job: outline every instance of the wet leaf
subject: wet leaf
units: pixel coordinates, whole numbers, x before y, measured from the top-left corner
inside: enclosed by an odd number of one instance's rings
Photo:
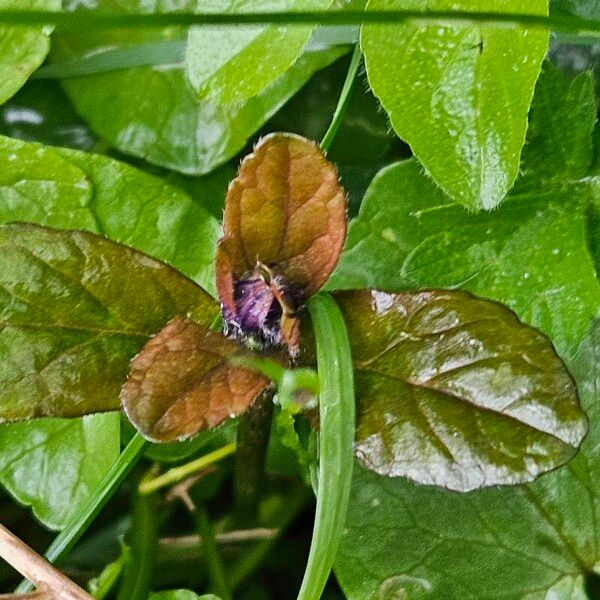
[[[133,68],[62,80],[63,86],[78,112],[84,117],[94,131],[121,151],[187,174],[207,173],[228,160],[241,150],[252,135],[307,82],[313,73],[329,64],[344,53],[346,49],[334,48],[303,54],[292,67],[258,95],[234,106],[199,100],[186,79],[184,64]],[[58,62],[92,54],[96,49],[115,46],[123,47],[163,40],[185,40],[186,29],[173,27],[162,30],[87,31],[85,37],[75,33],[62,32],[55,34],[51,59]],[[99,10],[139,13],[148,11],[148,5],[138,0],[101,0],[96,3]],[[198,4],[191,0],[178,4],[178,9],[194,11]],[[144,101],[140,102],[139,92],[144,89]]]
[[[201,98],[205,98],[217,105],[229,105],[241,102],[257,95],[280,78],[298,57],[308,40],[313,29],[311,25],[285,27],[279,24],[267,25],[258,24],[241,27],[218,26],[193,28],[189,31],[186,58],[186,72],[190,82]],[[326,9],[333,0],[231,0],[225,3],[221,0],[203,0],[201,7],[203,11],[221,13],[238,13],[267,11],[312,10]]]
[[[424,288],[464,288],[480,296],[497,300],[513,309],[523,321],[546,333],[563,356],[574,353],[597,310],[597,301],[600,291],[587,245],[596,233],[587,214],[596,197],[600,197],[600,179],[593,177],[540,184],[528,176],[527,190],[511,195],[497,211],[473,214],[451,201],[425,176],[416,160],[408,160],[380,170],[367,191],[358,217],[350,223],[346,245],[338,267],[327,284],[330,289],[368,288],[394,290],[412,290]],[[569,173],[578,173],[588,158],[590,139],[585,136],[585,125],[595,118],[594,99],[590,89],[580,80],[571,87],[554,72],[553,76],[540,78],[530,124],[531,142],[550,161],[558,154]],[[530,156],[524,168],[532,174],[542,162]],[[548,122],[546,115],[550,112],[561,114],[563,119]],[[572,127],[576,118],[581,120],[577,130]],[[553,108],[546,108],[549,97],[553,99]]]
[[[42,419],[31,422],[0,425],[0,482],[19,502],[31,506],[37,519],[52,529],[60,529],[66,525],[71,517],[89,500],[90,495],[119,456],[119,426],[120,418],[117,413],[87,416],[80,419]]]
[[[0,222],[15,221],[26,221],[54,227],[73,229],[83,229],[102,234],[171,264],[209,291],[214,291],[214,254],[220,229],[218,221],[180,189],[121,162],[101,156],[68,149],[47,147],[0,136]]]
[[[237,178],[233,180],[227,194],[224,218],[224,233],[217,250],[217,289],[223,306],[226,321],[242,333],[261,332],[268,342],[278,343],[280,320],[284,339],[293,340],[295,335],[294,314],[304,301],[325,283],[336,264],[343,244],[346,227],[346,198],[335,168],[324,156],[316,144],[298,136],[287,134],[273,134],[261,140],[252,154],[243,161]]]
[[[427,26],[414,24],[366,25],[362,29],[361,44],[364,51],[368,78],[374,92],[390,116],[392,125],[399,136],[410,144],[413,152],[436,182],[453,200],[473,209],[491,209],[498,205],[510,189],[518,173],[520,153],[525,139],[529,106],[547,47],[547,33],[541,30],[470,25],[447,25],[437,23]],[[547,14],[547,0],[534,0],[525,4],[518,0],[437,0],[426,3],[429,10],[465,10]],[[370,0],[367,8],[373,10],[416,8],[414,0]]]
[[[565,466],[527,485],[483,489],[469,494],[457,494],[430,487],[415,485],[409,481],[378,476],[357,464],[346,529],[337,563],[336,574],[349,600],[372,598],[390,600],[401,597],[435,600],[480,600],[484,598],[504,598],[508,600],[583,600],[594,596],[586,592],[586,578],[594,576],[600,556],[600,463],[598,452],[600,436],[600,327],[597,321],[581,344],[575,358],[568,365],[576,379],[583,406],[590,419],[590,431],[576,457]]]
[[[0,105],[12,96],[27,80],[30,75],[38,68],[45,58],[50,48],[50,28],[37,26],[33,27],[29,26],[3,25],[0,29],[1,48],[0,53]],[[60,0],[0,0],[0,10],[58,10],[62,7]]]
[[[418,482],[464,491],[486,486],[530,481],[540,474],[565,462],[572,456],[586,432],[586,419],[579,406],[575,386],[548,339],[535,330],[521,324],[512,312],[498,303],[482,300],[461,291],[439,291],[393,294],[371,291],[350,292],[338,295],[348,328],[355,368],[356,395],[358,400],[356,455],[365,466],[382,475],[408,477]]]
[[[547,333],[560,352],[573,353],[596,311],[599,288],[587,247],[585,209],[599,184],[594,180],[566,185],[561,189],[514,195],[495,212],[474,214],[447,199],[422,172],[415,160],[390,166],[379,173],[370,186],[358,217],[351,223],[345,250],[330,287],[411,290],[427,287],[462,288],[481,296],[495,299],[515,310],[521,319]]]
[[[123,406],[130,420],[147,439],[158,442],[166,442],[185,439],[203,430],[217,426],[226,419],[244,412],[268,384],[268,380],[259,374],[232,366],[230,361],[238,351],[236,344],[228,340],[220,333],[213,332],[186,317],[176,317],[145,345],[141,352],[132,360],[128,381],[123,387],[121,395]]]
[[[196,285],[173,269],[140,253],[90,233],[47,229],[29,224],[0,225],[0,347],[3,359],[0,369],[0,421],[11,421],[46,416],[71,417],[90,413],[119,409],[119,390],[127,376],[129,361],[152,334],[161,329],[171,317],[193,311],[195,317],[208,328],[219,310],[211,297]]]

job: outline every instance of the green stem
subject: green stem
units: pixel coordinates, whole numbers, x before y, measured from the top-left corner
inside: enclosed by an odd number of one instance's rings
[[[100,484],[85,506],[76,513],[50,546],[45,555],[48,561],[52,563],[58,562],[66,556],[116,491],[142,455],[147,443],[140,435],[136,434],[131,440]],[[30,591],[33,587],[29,581],[24,581],[16,589],[16,593],[24,593]]]
[[[333,117],[328,129],[322,139],[320,146],[324,153],[327,153],[337,133],[345,112],[361,61],[361,52],[360,45],[356,43],[352,56],[348,71],[338,101]]]
[[[201,551],[205,559],[212,589],[210,591],[212,592],[222,600],[231,600],[231,593],[228,587],[224,568],[219,550],[216,543],[213,525],[205,508],[201,505],[197,505],[195,514],[198,533],[201,540]]]
[[[354,10],[303,11],[285,12],[209,13],[184,13],[120,14],[98,11],[49,11],[1,10],[0,22],[7,24],[34,25],[53,25],[63,29],[78,30],[89,28],[127,28],[208,25],[273,24],[347,25],[369,23],[412,23],[424,25],[432,24],[504,26],[511,25],[596,36],[600,35],[600,20],[591,20],[575,16],[559,15],[548,16],[533,14],[497,13],[466,11],[375,10],[366,11]]]
[[[235,453],[236,447],[236,443],[231,443],[210,453],[183,465],[171,469],[159,476],[155,478],[142,481],[138,489],[139,493],[143,495],[150,494],[164,487],[170,486],[183,480],[213,464]]]
[[[131,557],[126,566],[122,582],[116,600],[147,600],[149,595],[158,540],[158,529],[156,517],[157,513],[157,499],[156,494],[144,495],[135,492],[133,506],[133,519],[131,531]]]
[[[236,590],[266,559],[280,537],[301,512],[306,507],[311,495],[308,489],[303,485],[295,489],[291,495],[286,498],[285,504],[271,524],[277,528],[278,536],[260,541],[252,547],[246,550],[241,559],[231,570],[229,576],[229,582],[231,590]]]
[[[269,387],[256,401],[251,408],[240,417],[237,434],[237,447],[234,478],[234,485],[235,507],[237,526],[244,527],[255,525],[264,473],[264,467],[266,456],[273,410],[272,398],[275,392]]]
[[[315,331],[318,370],[321,387],[319,402],[320,429],[319,436],[319,471],[316,510],[312,541],[307,565],[298,600],[316,600],[320,597],[328,579],[338,548],[345,519],[350,494],[353,466],[353,449],[355,425],[355,409],[352,360],[346,327],[340,310],[330,294],[320,294],[310,299],[308,305]]]

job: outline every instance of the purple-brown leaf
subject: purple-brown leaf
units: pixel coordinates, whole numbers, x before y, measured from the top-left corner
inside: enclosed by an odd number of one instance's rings
[[[519,322],[516,316],[505,306],[458,291],[431,290],[421,292],[392,294],[375,291],[356,291],[336,295],[347,322],[354,363],[357,401],[356,457],[367,467],[382,475],[405,476],[419,482],[465,491],[484,486],[525,482],[567,461],[575,452],[587,430],[586,418],[579,404],[575,385],[549,340],[538,331]]]

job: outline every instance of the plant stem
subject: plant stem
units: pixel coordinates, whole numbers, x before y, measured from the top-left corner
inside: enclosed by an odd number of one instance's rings
[[[338,130],[345,112],[361,61],[361,52],[360,45],[356,43],[346,77],[338,101],[332,120],[326,132],[321,141],[320,146],[324,153],[328,152]]]
[[[117,596],[117,600],[147,600],[149,595],[158,540],[157,521],[157,498],[155,494],[145,494],[135,493],[133,504],[133,521],[131,531],[131,558],[127,563],[122,583]]]
[[[259,542],[245,552],[239,562],[232,568],[228,578],[230,587],[234,591],[244,580],[248,578],[257,567],[266,559],[276,542],[298,515],[306,506],[311,494],[306,486],[302,485],[297,488],[286,500],[285,505],[282,507],[273,523],[277,528],[277,535],[270,537]]]
[[[236,443],[231,443],[210,453],[183,465],[171,469],[156,478],[145,480],[140,483],[138,490],[140,494],[144,495],[152,493],[162,488],[172,485],[181,481],[215,463],[235,453],[236,449]]]
[[[212,588],[212,592],[222,600],[231,600],[231,593],[228,586],[224,568],[215,537],[213,525],[205,508],[201,505],[196,505],[196,520],[197,528],[201,541],[198,545],[205,559]]]
[[[346,328],[341,312],[330,294],[320,294],[310,299],[308,304],[315,331],[318,371],[321,384],[319,403],[320,426],[319,441],[319,473],[316,510],[312,541],[307,565],[298,600],[314,600],[320,597],[325,586],[335,558],[345,520],[350,493],[353,467],[353,449],[355,425],[355,409],[352,360]]]
[[[52,598],[68,600],[93,600],[91,596],[59,571],[7,529],[0,524],[0,557],[7,562],[36,585],[41,593],[45,589],[48,598]]]
[[[345,10],[274,12],[220,13],[185,13],[120,14],[98,11],[49,11],[1,10],[0,23],[26,25],[53,25],[65,30],[80,30],[90,28],[127,28],[205,25],[277,24],[290,25],[352,25],[367,23],[381,24],[398,23],[410,23],[421,25],[444,24],[470,26],[477,24],[487,26],[518,26],[586,35],[597,37],[600,33],[600,21],[565,15],[555,15],[549,16],[527,13],[520,14],[500,12],[398,10]]]
[[[147,443],[140,435],[136,434],[131,440],[110,470],[105,476],[94,493],[83,508],[76,513],[50,546],[45,555],[46,559],[52,563],[59,562],[73,547],[122,483],[142,455]],[[16,589],[17,593],[29,592],[32,588],[31,582],[23,581]]]
[[[260,396],[249,410],[240,417],[237,434],[237,447],[234,477],[234,487],[236,522],[237,526],[243,528],[255,525],[259,500],[259,494],[262,484],[273,409],[274,389],[268,388]]]

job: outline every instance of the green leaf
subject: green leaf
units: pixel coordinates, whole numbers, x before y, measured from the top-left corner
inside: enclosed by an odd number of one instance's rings
[[[195,318],[208,328],[219,310],[215,302],[200,288],[173,269],[142,254],[91,233],[45,229],[31,224],[0,225],[0,344],[3,360],[0,370],[0,420],[11,421],[44,416],[73,417],[95,412],[119,409],[119,391],[127,376],[130,360],[152,334],[158,331],[171,317],[193,311]]]
[[[242,102],[260,93],[280,78],[299,56],[312,33],[313,26],[299,26],[259,25],[241,27],[194,27],[189,31],[186,61],[186,71],[190,82],[201,98],[207,99],[217,105],[229,105]],[[219,13],[236,13],[270,11],[289,11],[326,9],[333,0],[227,0],[203,0],[199,5],[203,11]]]
[[[479,487],[528,481],[570,459],[587,431],[585,416],[580,409],[574,384],[548,340],[537,331],[521,324],[513,313],[501,305],[457,291],[430,290],[418,293],[392,294],[374,291],[348,292],[336,295],[347,323],[355,368],[357,407],[356,457],[368,468],[382,475],[410,479],[459,491],[468,491]]]
[[[2,25],[0,29],[0,105],[4,102],[22,87],[32,73],[38,68],[45,58],[50,48],[50,35],[51,29],[47,27],[34,27],[11,25]],[[41,10],[58,10],[62,7],[60,0],[0,0],[0,9]]]
[[[343,545],[338,556],[336,574],[349,600],[376,598],[390,599],[399,597],[448,600],[476,600],[501,597],[507,600],[587,599],[585,577],[597,572],[600,548],[600,464],[597,450],[600,434],[600,324],[596,322],[580,347],[576,359],[569,364],[575,375],[584,406],[589,415],[591,430],[578,455],[568,465],[539,479],[531,485],[487,489],[463,495],[452,494],[429,487],[416,486],[404,480],[384,478],[357,467]]]
[[[33,422],[0,425],[0,482],[19,502],[31,506],[36,517],[47,526],[54,529],[61,529],[78,510],[82,507],[119,455],[119,414],[92,415],[79,419],[44,419]]]
[[[588,72],[580,74],[571,81],[567,80],[558,69],[547,62],[537,83],[534,101],[530,113],[530,123],[527,136],[527,143],[523,149],[521,164],[521,176],[516,182],[514,192],[518,192],[564,185],[565,181],[577,180],[588,174],[594,158],[594,150],[592,140],[596,118],[596,107],[593,76]]]
[[[303,54],[292,67],[258,95],[242,103],[227,106],[198,99],[186,80],[184,63],[133,68],[64,80],[63,85],[75,107],[95,132],[121,151],[187,174],[204,174],[228,160],[240,151],[252,135],[288,100],[301,88],[315,71],[326,66],[345,52],[342,47]],[[183,39],[186,29],[171,28],[161,31],[88,31],[85,36],[64,33],[54,36],[52,59],[59,62],[91,54],[99,48],[116,45],[123,47],[154,41]],[[140,0],[103,0],[98,3],[98,9],[137,13],[148,9]],[[180,6],[181,10],[196,8],[196,4],[190,1]],[[141,101],[139,90],[145,90]]]
[[[513,309],[523,321],[540,329],[549,336],[560,352],[573,352],[597,309],[599,288],[587,247],[585,209],[594,191],[600,184],[594,180],[547,192],[533,192],[515,196],[506,201],[500,209],[490,213],[473,214],[449,200],[422,172],[417,162],[410,160],[387,167],[378,174],[367,192],[358,217],[351,222],[345,249],[340,264],[329,285],[329,289],[363,288],[409,290],[431,287],[449,288],[460,287],[481,296],[498,300]]]
[[[454,200],[471,209],[491,209],[499,204],[510,189],[518,173],[520,155],[527,126],[527,114],[542,61],[547,49],[547,32],[537,29],[487,27],[483,25],[446,25],[439,23],[427,26],[414,24],[364,25],[361,38],[370,85],[386,110],[398,135],[410,144],[415,155],[440,187]],[[547,13],[547,0],[533,0],[526,4],[516,0],[437,0],[425,3],[415,0],[369,0],[368,9],[421,9],[426,5],[429,10],[474,10],[484,12]]]
[[[566,15],[573,15],[588,19],[598,19],[600,6],[597,0],[550,0],[550,9],[553,14]]]
[[[210,291],[214,290],[214,255],[220,227],[216,219],[179,189],[167,184],[163,180],[106,157],[66,149],[46,147],[36,144],[0,137],[0,222],[22,220],[60,228],[81,229],[97,232],[168,262]]]

